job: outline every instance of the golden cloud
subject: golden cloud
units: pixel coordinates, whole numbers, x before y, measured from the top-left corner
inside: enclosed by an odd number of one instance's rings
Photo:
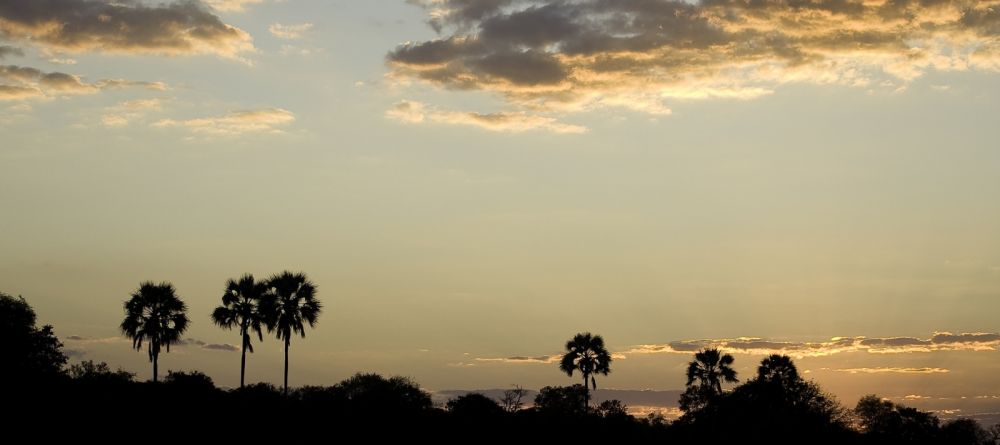
[[[911,337],[893,337],[871,338],[858,336],[854,337],[836,337],[827,341],[813,342],[784,342],[752,337],[745,337],[729,339],[711,339],[675,341],[665,344],[647,344],[635,346],[623,352],[627,354],[654,354],[661,353],[690,354],[706,348],[717,348],[725,352],[758,355],[782,354],[798,358],[809,357],[821,357],[850,352],[863,352],[875,354],[888,354],[947,351],[995,351],[1000,349],[1000,333],[970,333],[954,334],[947,332],[939,332],[926,339]]]
[[[496,132],[523,132],[533,130],[540,130],[563,134],[578,134],[588,131],[585,127],[560,122],[553,118],[544,116],[533,115],[522,112],[511,112],[483,113],[439,110],[414,101],[400,101],[386,112],[386,117],[408,123],[430,122],[443,124],[472,126]]]
[[[405,83],[414,79],[451,90],[476,90],[496,93],[517,109],[533,111],[580,111],[605,107],[621,107],[654,114],[669,113],[668,101],[721,98],[750,99],[771,93],[775,87],[789,83],[833,84],[897,90],[929,70],[956,71],[972,69],[1000,71],[1000,0],[798,0],[604,1],[505,0],[489,1],[447,0],[411,0],[427,9],[430,25],[443,35],[438,39],[400,44],[386,55],[392,78]]]
[[[832,369],[832,371],[849,373],[854,374],[880,374],[884,373],[905,374],[933,374],[948,373],[951,371],[943,368],[921,367],[917,368],[907,367],[876,367],[872,368],[856,368]],[[911,400],[920,396],[913,396],[912,395],[904,397]]]
[[[95,51],[134,54],[158,54],[171,55],[212,54],[229,58],[239,58],[241,53],[255,50],[250,37],[245,31],[224,23],[200,2],[182,1],[152,6],[136,2],[110,2],[95,0],[8,0],[0,3],[0,34],[9,39],[30,42],[48,49],[63,52]],[[229,1],[224,4],[246,3]]]
[[[35,68],[12,65],[0,65],[0,81],[7,84],[0,84],[0,100],[19,100],[52,96],[59,96],[79,94],[91,94],[102,90],[134,87],[162,91],[168,87],[162,82],[133,81],[118,79],[105,79],[90,83],[84,81],[80,76],[59,72],[45,72]]]
[[[271,34],[278,38],[291,40],[300,38],[307,32],[312,29],[313,25],[312,23],[306,23],[290,25],[285,25],[278,23],[276,23],[269,26],[268,29]]]
[[[264,108],[266,109],[235,111],[222,116],[183,120],[163,119],[153,124],[154,127],[165,128],[175,127],[184,128],[196,133],[219,136],[233,136],[248,133],[282,133],[281,127],[287,125],[295,120],[294,114],[287,110],[279,108]]]

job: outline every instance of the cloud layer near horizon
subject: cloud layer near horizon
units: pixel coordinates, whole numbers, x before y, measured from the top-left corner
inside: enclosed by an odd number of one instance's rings
[[[1000,346],[1000,333],[957,333],[939,332],[926,339],[911,337],[836,337],[827,341],[815,342],[788,342],[749,337],[726,339],[681,340],[663,344],[637,345],[623,352],[627,354],[671,353],[689,354],[707,348],[717,348],[725,352],[758,355],[782,354],[798,358],[807,357],[820,357],[849,352],[865,352],[875,354],[889,354],[944,351],[996,351]]]
[[[929,70],[1000,70],[1000,0],[771,0],[765,1],[705,0],[695,3],[678,0],[651,1],[553,0],[410,0],[428,10],[429,24],[442,35],[438,39],[401,44],[386,55],[393,78],[405,82],[416,79],[447,89],[488,91],[498,94],[516,109],[537,112],[568,112],[615,106],[652,114],[667,114],[669,100],[721,98],[750,99],[771,93],[776,86],[792,82],[846,85],[897,90]]]
[[[754,355],[786,355],[797,358],[812,357],[822,357],[851,352],[861,352],[875,354],[921,353],[945,351],[1000,351],[1000,333],[960,333],[938,332],[926,339],[911,337],[836,337],[827,341],[809,342],[797,342],[777,341],[752,337],[744,337],[729,339],[708,339],[675,341],[664,344],[646,344],[638,345],[613,353],[614,359],[623,359],[633,354],[691,354],[704,349],[717,348],[726,353]],[[554,363],[561,359],[561,354],[538,356],[517,356],[498,358],[475,358],[476,362],[521,364],[532,363]],[[836,370],[853,373],[881,373],[886,372],[909,373],[937,373],[949,371],[936,368],[852,368]]]

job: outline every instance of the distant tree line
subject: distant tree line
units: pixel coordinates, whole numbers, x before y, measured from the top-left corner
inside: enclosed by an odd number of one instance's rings
[[[241,387],[222,390],[203,372],[168,372],[161,382],[156,376],[157,354],[177,342],[187,325],[186,308],[169,284],[143,283],[125,304],[126,318],[121,327],[138,350],[144,343],[154,367],[154,380],[142,382],[132,373],[88,360],[70,365],[51,326],[37,327],[35,313],[25,300],[0,293],[0,349],[4,356],[0,377],[5,410],[0,420],[5,436],[49,438],[91,430],[103,437],[142,437],[157,441],[156,431],[197,434],[229,439],[282,440],[317,438],[354,442],[387,439],[423,442],[588,442],[692,444],[725,444],[1000,445],[1000,424],[986,430],[972,418],[942,422],[935,415],[870,395],[861,399],[854,409],[847,409],[814,382],[804,380],[788,356],[772,355],[762,360],[755,375],[740,384],[732,356],[716,349],[698,350],[686,370],[687,386],[679,402],[684,415],[672,422],[655,413],[643,418],[632,417],[623,402],[610,399],[592,407],[589,392],[596,387],[596,376],[610,374],[612,359],[601,336],[581,332],[568,341],[558,369],[572,377],[579,372],[583,383],[542,388],[528,407],[525,389],[515,386],[497,400],[475,392],[456,397],[436,407],[429,394],[409,379],[362,372],[331,386],[287,387],[287,376],[281,389],[267,383],[243,384],[245,355],[241,355]],[[282,273],[258,285],[250,275],[228,282],[221,304],[211,316],[219,326],[238,329],[244,349],[251,351],[250,334],[262,339],[264,329],[274,334],[288,346],[292,334],[304,335],[304,327],[315,323],[321,307],[315,297],[315,287],[301,274]]]

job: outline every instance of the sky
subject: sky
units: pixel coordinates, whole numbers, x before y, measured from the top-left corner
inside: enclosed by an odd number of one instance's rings
[[[202,370],[225,387],[239,384],[239,334],[214,327],[209,318],[229,278],[302,270],[316,284],[324,309],[317,325],[290,345],[290,384],[332,384],[360,370],[411,377],[432,391],[574,384],[551,360],[577,331],[601,334],[614,354],[611,374],[597,380],[603,388],[673,390],[684,387],[684,364],[703,346],[731,352],[744,379],[768,353],[790,354],[805,373],[849,406],[869,392],[947,415],[997,416],[1000,411],[1000,199],[1000,75],[1000,0],[931,0],[701,1],[379,0],[375,1],[233,0],[184,1],[0,0],[0,292],[24,296],[63,341],[72,361],[98,359],[148,377],[151,365],[118,331],[124,302],[142,281],[170,281],[187,304],[192,322],[185,341],[160,358],[160,370]],[[247,380],[281,382],[282,344],[268,336],[248,359]]]

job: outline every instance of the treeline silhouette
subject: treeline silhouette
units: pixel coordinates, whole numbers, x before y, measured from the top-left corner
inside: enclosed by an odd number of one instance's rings
[[[37,327],[35,313],[26,300],[0,293],[0,380],[5,408],[1,417],[5,439],[72,436],[171,442],[184,434],[232,440],[279,440],[326,439],[334,441],[368,442],[386,439],[411,442],[592,442],[694,444],[831,444],[1000,445],[1000,424],[986,430],[971,418],[941,422],[934,414],[899,405],[871,394],[861,399],[853,409],[846,408],[814,382],[802,379],[789,356],[773,355],[762,360],[755,375],[740,384],[732,356],[712,348],[697,352],[686,369],[687,387],[679,402],[684,414],[672,422],[657,413],[637,419],[620,400],[608,400],[592,407],[589,390],[596,389],[596,376],[610,373],[612,359],[601,336],[581,332],[568,341],[558,368],[571,377],[579,371],[584,384],[542,388],[532,401],[524,400],[526,390],[516,386],[496,400],[474,392],[453,398],[442,406],[434,406],[430,394],[409,378],[360,373],[331,386],[276,387],[268,383],[242,384],[244,361],[241,357],[241,388],[221,389],[203,372],[168,372],[163,380],[139,381],[133,373],[88,360],[67,366],[68,360],[51,326]],[[175,344],[187,323],[184,304],[178,305],[172,287],[144,282],[125,306],[127,315],[142,314],[138,329],[126,319],[122,331],[141,333],[155,367],[157,347]],[[287,345],[290,333],[300,333],[302,325],[314,323],[320,309],[317,301],[312,315],[299,315],[283,326],[271,315],[256,321],[240,315],[238,303],[248,295],[261,295],[258,304],[278,285],[269,279],[270,290],[247,277],[228,283],[222,306],[211,317],[223,327],[238,327],[246,348],[250,332],[262,339],[261,328],[276,332]],[[302,290],[308,280],[291,273],[284,295],[306,294],[314,301],[314,288]],[[136,312],[136,296],[152,307]],[[176,329],[177,335],[154,331],[156,326]]]

